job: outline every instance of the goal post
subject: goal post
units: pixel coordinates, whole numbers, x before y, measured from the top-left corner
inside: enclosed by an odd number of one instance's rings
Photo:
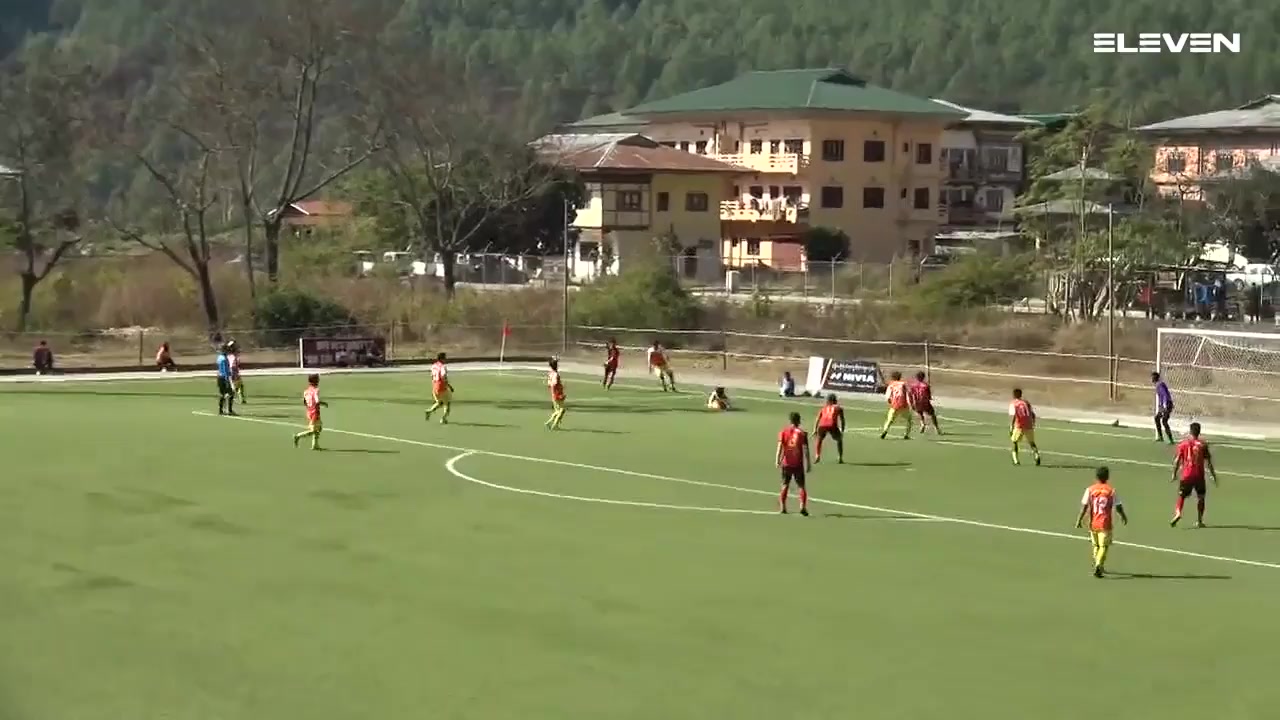
[[[1193,328],[1159,328],[1157,332],[1156,369],[1169,386],[1174,397],[1175,414],[1184,420],[1215,419],[1265,424],[1280,424],[1280,333],[1235,331]]]

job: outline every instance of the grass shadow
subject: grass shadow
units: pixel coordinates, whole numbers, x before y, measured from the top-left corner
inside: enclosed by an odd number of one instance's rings
[[[925,519],[918,516],[912,515],[901,515],[878,513],[853,513],[835,512],[833,513],[822,513],[820,517],[834,519],[873,520],[892,520],[896,521],[909,520],[915,521]]]
[[[627,433],[620,431],[592,428],[568,428],[562,427],[555,432],[579,433],[596,434],[622,435]]]
[[[1231,576],[1219,575],[1173,574],[1135,573],[1116,572],[1108,571],[1106,575],[1107,579],[1124,580],[1232,580]]]
[[[876,461],[863,462],[851,461],[847,461],[842,464],[855,467],[876,468],[908,468],[912,466],[911,462],[897,461],[882,462]],[[824,461],[824,465],[829,464]],[[839,463],[829,463],[832,464],[841,464]]]
[[[379,449],[349,448],[324,448],[322,452],[332,453],[355,454],[400,454],[399,450]]]
[[[1280,526],[1270,526],[1243,524],[1214,524],[1208,525],[1203,529],[1211,530],[1214,529],[1228,529],[1254,531],[1263,532],[1280,531]]]
[[[515,427],[509,424],[478,422],[454,421],[450,421],[449,424],[452,425],[464,427],[489,428],[491,429],[508,428]]]
[[[1056,469],[1085,470],[1096,470],[1098,466],[1093,464],[1075,463],[1057,463],[1041,462],[1043,463],[1039,466],[1043,468]]]

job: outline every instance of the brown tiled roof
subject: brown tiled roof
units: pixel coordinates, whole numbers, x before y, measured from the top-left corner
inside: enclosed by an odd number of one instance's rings
[[[353,214],[354,207],[351,203],[340,201],[312,200],[305,200],[294,203],[291,209],[304,216],[349,216]]]
[[[611,134],[585,135],[554,135],[543,138],[538,142],[539,152],[554,161],[583,171],[705,173],[748,173],[749,169],[662,145],[642,135],[634,134]]]

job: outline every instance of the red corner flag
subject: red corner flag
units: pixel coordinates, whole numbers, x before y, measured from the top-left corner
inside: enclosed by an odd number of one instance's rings
[[[509,337],[511,333],[510,327],[508,323],[504,322],[502,333],[503,337]]]

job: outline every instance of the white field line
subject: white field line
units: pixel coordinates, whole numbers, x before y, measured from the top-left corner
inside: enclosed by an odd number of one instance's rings
[[[609,499],[594,497],[577,496],[508,486],[481,480],[460,471],[456,467],[459,462],[478,453],[474,451],[467,451],[451,458],[445,464],[445,469],[454,476],[468,482],[492,489],[552,499],[567,500],[617,506],[627,506],[654,509],[706,512],[725,514],[777,515],[777,511],[770,511],[710,506],[696,506]],[[905,522],[939,522],[933,518],[911,517],[891,517],[887,520]]]
[[[387,442],[405,444],[472,454],[566,467],[647,479],[761,495],[774,496],[774,491],[741,487],[567,461],[512,454],[354,431],[325,428],[325,432]],[[1079,535],[1062,532],[1020,527],[870,505],[830,500],[822,500],[810,497],[811,501],[828,505],[974,527],[1077,541],[1089,539]],[[1280,563],[1275,563],[1216,555],[1123,541],[1114,541],[1115,545],[1147,550],[1153,552],[1242,565],[1280,570]],[[291,428],[300,426],[286,422],[241,416],[237,416],[230,419],[253,423]],[[193,415],[209,418],[219,418],[217,414],[192,410]]]
[[[1153,443],[1148,437],[1131,433],[1120,433],[1055,426],[1050,426],[1051,431]],[[743,391],[739,396],[747,400],[794,405],[804,398],[786,398],[757,394],[753,391]],[[1000,428],[1006,427],[1003,424],[989,421],[982,421],[959,417],[942,416],[940,419],[943,424],[959,423],[965,425]],[[1275,454],[1280,454],[1280,448],[1242,445],[1214,442],[1214,446],[1224,448]],[[883,409],[866,407],[854,404],[843,406],[850,412],[882,414]],[[633,383],[615,383],[615,387],[631,389],[652,390],[652,386]],[[1080,422],[1078,421],[1060,420],[1056,422]],[[687,394],[691,397],[700,398],[700,395]]]

